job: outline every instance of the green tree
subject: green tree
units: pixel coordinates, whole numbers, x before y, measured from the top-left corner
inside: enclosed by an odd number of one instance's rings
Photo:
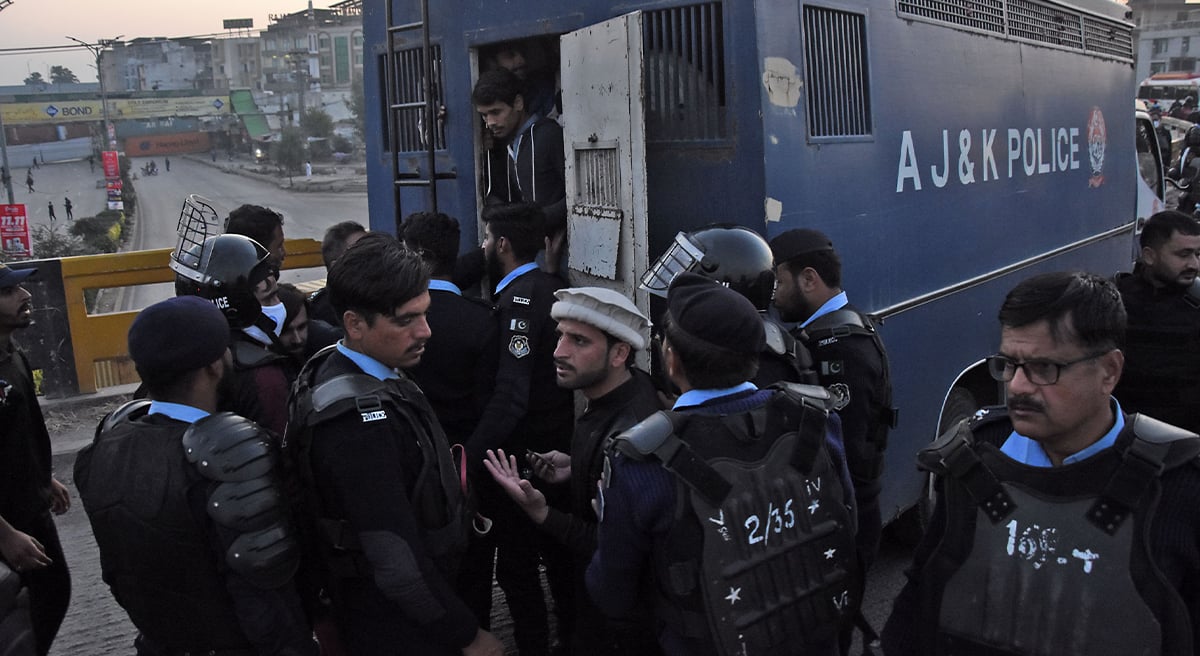
[[[328,138],[332,136],[334,126],[332,117],[322,109],[318,108],[307,108],[300,117],[300,127],[303,132],[304,136],[320,138]]]
[[[299,172],[305,161],[307,155],[305,138],[301,129],[294,127],[285,127],[282,131],[279,140],[272,145],[272,158],[289,177],[289,185],[293,184],[293,176]]]
[[[50,79],[53,84],[70,84],[79,82],[77,77],[69,68],[62,66],[56,65],[51,67],[50,72]]]
[[[33,250],[37,258],[48,259],[88,254],[94,252],[89,250],[78,237],[60,231],[59,226],[53,225],[39,225],[34,227],[32,232]]]
[[[365,139],[365,92],[363,83],[361,77],[357,77],[352,81],[351,94],[348,103],[348,108],[353,116],[355,129],[360,139]]]
[[[46,83],[40,72],[34,71],[22,81],[24,84],[34,86]]]

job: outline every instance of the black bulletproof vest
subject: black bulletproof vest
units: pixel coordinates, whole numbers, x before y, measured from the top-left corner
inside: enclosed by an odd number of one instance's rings
[[[663,620],[683,637],[712,640],[719,654],[780,655],[804,653],[807,645],[832,639],[854,616],[861,602],[862,580],[855,557],[852,512],[844,495],[840,474],[825,446],[826,411],[790,392],[777,391],[766,405],[745,414],[728,416],[676,415],[682,456],[665,463],[680,480],[675,522],[668,537],[666,549],[655,558],[661,597],[658,610]]]
[[[374,413],[387,407],[403,419],[420,449],[423,461],[412,491],[411,504],[431,556],[440,564],[455,563],[465,550],[470,528],[466,491],[454,462],[447,438],[421,390],[407,377],[382,381],[360,372],[338,375],[320,383],[315,382],[316,372],[337,347],[330,346],[315,354],[305,366],[294,385],[289,412],[288,444],[284,446],[306,487],[308,512],[323,516],[321,501],[312,497],[316,489],[310,457],[314,426],[349,413]],[[316,520],[321,539],[333,551],[326,556],[336,559],[362,551],[342,517],[317,516]],[[334,563],[341,576],[361,574],[361,567]]]
[[[157,647],[175,653],[248,649],[252,647],[242,632],[222,576],[215,564],[220,557],[210,549],[210,536],[196,520],[187,498],[188,487],[208,484],[186,460],[180,441],[186,424],[144,416],[148,403],[138,412],[113,423],[99,433],[95,442],[79,452],[74,477],[101,551],[102,576],[139,631]]]
[[[924,465],[934,461],[929,452],[939,453],[947,514],[946,537],[931,557],[922,577],[932,589],[945,580],[939,598],[924,599],[936,607],[938,622],[930,654],[1051,656],[1116,654],[1126,656],[1191,653],[1188,624],[1178,620],[1182,602],[1151,563],[1145,534],[1157,502],[1160,474],[1164,467],[1178,466],[1197,453],[1197,436],[1156,422],[1147,441],[1127,428],[1117,445],[1081,462],[1057,468],[1031,467],[1008,458],[995,446],[1003,440],[976,441],[965,423],[949,442],[944,438],[920,456]],[[1007,434],[1012,425],[1003,420],[982,430]],[[1133,415],[1129,424],[1145,428],[1148,418]]]

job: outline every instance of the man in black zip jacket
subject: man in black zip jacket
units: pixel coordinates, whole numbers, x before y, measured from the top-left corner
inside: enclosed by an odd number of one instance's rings
[[[492,145],[488,150],[485,171],[485,203],[533,203],[542,208],[546,218],[547,235],[560,234],[566,227],[566,211],[563,136],[561,127],[556,121],[536,114],[527,106],[521,81],[513,72],[501,68],[481,74],[472,94],[472,100],[492,138]]]
[[[1114,278],[1129,318],[1123,352],[1127,361],[1114,395],[1128,411],[1143,413],[1193,432],[1200,432],[1200,297],[1194,295],[1197,275],[1200,270],[1200,225],[1195,218],[1178,211],[1164,211],[1149,217],[1141,234],[1139,259],[1132,272],[1119,274]]]
[[[579,390],[587,400],[586,408],[576,423],[569,454],[557,450],[528,455],[528,463],[542,480],[570,485],[570,511],[548,506],[544,495],[528,481],[521,478],[518,455],[524,462],[526,455],[490,451],[485,465],[495,479],[541,530],[569,548],[575,560],[576,624],[570,651],[577,656],[608,654],[649,655],[659,651],[648,613],[629,621],[607,620],[589,601],[582,576],[596,549],[597,518],[592,506],[604,461],[604,451],[610,439],[660,409],[651,376],[632,365],[635,354],[646,347],[649,321],[628,298],[613,290],[590,287],[557,290],[550,316],[558,321],[558,343],[553,355],[559,387]]]

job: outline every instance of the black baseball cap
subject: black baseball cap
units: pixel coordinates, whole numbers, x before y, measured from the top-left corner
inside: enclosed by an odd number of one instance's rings
[[[813,229],[802,228],[789,230],[775,237],[769,242],[776,266],[805,254],[813,252],[833,250],[832,242],[828,236],[821,232]]]

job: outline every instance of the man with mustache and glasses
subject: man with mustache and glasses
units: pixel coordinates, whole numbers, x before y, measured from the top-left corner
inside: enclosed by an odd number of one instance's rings
[[[32,296],[23,283],[38,270],[31,268],[16,270],[0,262],[0,561],[19,574],[22,584],[28,587],[34,646],[37,654],[44,656],[49,650],[68,607],[70,595],[70,577],[51,513],[62,515],[71,507],[68,489],[53,477],[50,440],[36,395],[31,366],[24,353],[13,341],[13,334],[32,325]]]
[[[919,466],[937,475],[937,501],[932,521],[883,633],[885,654],[1194,654],[1200,611],[1200,516],[1194,500],[1200,495],[1200,436],[1143,415],[1127,413],[1111,394],[1122,374],[1125,310],[1115,284],[1091,273],[1044,273],[1023,281],[1008,294],[999,313],[1001,332],[999,352],[987,359],[991,375],[1006,386],[1007,408],[986,409],[947,432],[918,455]]]
[[[1140,257],[1132,272],[1120,274],[1115,279],[1128,315],[1126,342],[1123,349],[1126,359],[1125,369],[1115,393],[1127,411],[1144,413],[1194,432],[1200,432],[1200,291],[1196,282],[1200,264],[1200,224],[1190,215],[1175,211],[1166,211],[1150,216],[1140,236]]]
[[[429,275],[424,261],[386,233],[368,233],[334,263],[328,278],[329,299],[342,320],[345,338],[311,357],[293,387],[287,441],[304,485],[306,512],[316,539],[309,543],[324,568],[323,586],[348,653],[359,655],[502,655],[504,646],[481,626],[452,588],[460,559],[466,548],[469,522],[464,493],[446,437],[424,394],[402,370],[418,364],[431,333],[425,316],[430,305]]]

